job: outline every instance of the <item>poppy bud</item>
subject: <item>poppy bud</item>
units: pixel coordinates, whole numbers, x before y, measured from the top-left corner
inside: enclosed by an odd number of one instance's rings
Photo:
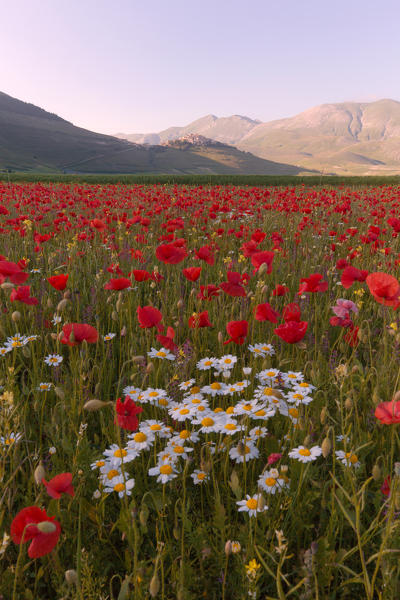
[[[144,361],[145,360],[145,356],[141,355],[137,355],[132,357],[132,361],[135,363],[140,363]]]
[[[400,391],[398,391],[394,394],[393,398],[393,402],[396,402],[400,400]]]
[[[345,401],[344,405],[346,409],[347,410],[351,410],[353,406],[353,401],[351,397],[347,397]]]
[[[232,544],[231,540],[228,540],[225,545],[225,552],[226,556],[227,556],[232,553]]]
[[[152,598],[156,597],[160,589],[160,582],[157,573],[155,572],[150,582],[149,591]]]
[[[330,439],[329,437],[325,437],[321,445],[322,453],[323,457],[326,458],[330,453],[332,448],[332,444]]]
[[[85,411],[86,410],[91,412],[99,410],[104,407],[114,403],[109,402],[105,402],[97,399],[91,399],[86,402],[83,407]]]
[[[173,529],[173,534],[174,538],[178,541],[180,538],[180,529],[178,525],[176,523]]]
[[[222,344],[223,342],[224,337],[221,331],[219,331],[218,334],[218,340],[219,344]]]
[[[182,299],[179,299],[177,303],[177,308],[180,309],[184,306],[184,303]]]
[[[51,521],[43,521],[36,524],[37,529],[42,533],[46,533],[49,534],[55,532],[57,528],[55,524]]]
[[[5,282],[0,285],[1,289],[7,290],[12,289],[14,288],[14,284],[13,284],[10,282]]]
[[[144,527],[146,526],[149,514],[149,510],[146,504],[143,504],[139,513],[139,520],[140,524]]]
[[[61,312],[68,306],[69,302],[69,300],[65,298],[59,302],[57,306],[57,312]]]
[[[123,337],[125,337],[127,333],[127,329],[125,325],[124,325],[121,330],[120,332],[120,336]]]
[[[18,311],[14,311],[11,316],[11,320],[12,318],[13,322],[15,322],[19,321],[21,318],[21,313]]]
[[[372,395],[372,399],[375,405],[379,405],[377,404],[381,403],[381,398],[379,397],[379,393],[377,389],[378,388],[375,388]]]
[[[261,264],[257,272],[257,276],[260,278],[267,270],[268,266],[265,262]]]
[[[76,585],[78,582],[78,578],[77,573],[74,569],[70,569],[66,571],[65,572],[65,579],[68,585]]]
[[[47,308],[52,308],[53,306],[53,302],[50,297],[47,300]]]
[[[151,362],[149,362],[146,367],[146,373],[149,373],[153,371],[154,369],[154,364]]]
[[[375,481],[379,481],[380,480],[382,475],[381,470],[378,464],[377,463],[373,466],[372,471],[372,476]]]
[[[257,505],[257,509],[261,511],[265,509],[266,503],[265,498],[263,494],[259,494],[258,497]]]
[[[311,444],[311,440],[312,441],[310,436],[308,434],[304,440],[303,444],[306,448]]]
[[[36,468],[34,472],[34,479],[37,486],[41,485],[42,481],[42,480],[46,475],[46,473],[42,463],[40,462],[38,466]]]
[[[54,389],[55,392],[58,398],[61,398],[59,399],[63,400],[65,399],[65,395],[64,391],[61,387],[57,386]]]
[[[118,321],[119,318],[118,315],[117,311],[113,310],[111,315],[111,319],[114,321]]]
[[[27,358],[29,358],[31,354],[30,348],[28,346],[24,346],[22,349],[22,351],[23,355]]]
[[[268,286],[263,286],[262,290],[261,288],[261,293],[262,295],[266,295],[268,292]]]
[[[66,290],[63,295],[63,298],[66,299],[70,299],[71,297],[71,292],[70,290]]]
[[[320,414],[320,420],[321,424],[324,424],[326,420],[327,415],[327,411],[326,407],[323,407]]]

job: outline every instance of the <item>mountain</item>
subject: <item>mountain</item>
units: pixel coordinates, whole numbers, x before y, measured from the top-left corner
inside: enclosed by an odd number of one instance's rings
[[[305,169],[265,160],[227,145],[220,146],[214,142],[207,145],[201,144],[197,145],[193,139],[182,146],[156,145],[142,145],[80,128],[65,120],[36,106],[0,93],[0,169],[48,172],[89,173],[115,173],[228,174],[298,174]]]
[[[366,103],[349,102],[318,105],[293,117],[263,123],[238,115],[220,118],[208,115],[184,127],[175,127],[156,134],[148,134],[159,143],[166,139],[174,139],[190,133],[199,134],[218,141],[235,145],[239,150],[244,150],[265,159],[291,164],[299,167],[340,174],[354,175],[383,174],[400,174],[400,102],[388,98],[374,102]],[[142,134],[137,140],[146,143],[146,136]],[[133,140],[134,136],[126,136],[118,135]]]

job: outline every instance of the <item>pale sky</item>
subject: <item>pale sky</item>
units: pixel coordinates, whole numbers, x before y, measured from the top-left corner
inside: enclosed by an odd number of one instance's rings
[[[55,113],[79,126],[103,133],[153,132],[175,125],[184,125],[209,113],[221,116],[240,114],[265,121],[290,116],[324,102],[370,101],[382,98],[400,99],[400,0],[4,0],[0,0],[0,91]]]

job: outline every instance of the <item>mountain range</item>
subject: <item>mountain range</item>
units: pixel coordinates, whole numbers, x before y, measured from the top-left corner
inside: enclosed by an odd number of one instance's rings
[[[48,112],[36,106],[14,98],[4,93],[0,93],[0,170],[23,171],[81,173],[138,173],[203,174],[268,174],[295,175],[308,172],[305,168],[275,162],[258,157],[229,145],[216,142],[212,140],[205,144],[196,138],[188,139],[182,144],[160,145],[142,145],[115,137],[92,132],[78,127],[56,115]]]
[[[316,169],[324,173],[335,173],[343,175],[379,175],[400,174],[400,102],[388,98],[368,103],[350,102],[326,104],[317,106],[292,117],[263,123],[240,115],[219,118],[214,115],[207,115],[183,127],[171,127],[158,133],[148,134],[129,134],[117,133],[117,137],[143,144],[160,144],[191,134],[201,135],[223,143],[231,144],[241,150],[249,152],[261,158],[290,164],[309,169]]]

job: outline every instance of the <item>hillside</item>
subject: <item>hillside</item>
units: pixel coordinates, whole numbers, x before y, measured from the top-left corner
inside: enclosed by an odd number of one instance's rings
[[[197,149],[196,143],[184,148],[156,145],[142,145],[82,129],[63,119],[40,108],[0,93],[0,170],[81,173],[151,173],[192,174],[297,174],[305,169],[264,160],[230,146],[214,149],[213,144],[206,148]]]
[[[400,173],[400,102],[388,99],[367,103],[348,102],[319,105],[293,117],[263,123],[238,115],[220,118],[213,115],[208,115],[184,127],[173,127],[154,134],[119,135],[126,138],[147,143],[152,140],[158,143],[187,135],[191,133],[199,134],[218,141],[231,144],[264,159],[287,163],[310,169],[316,169],[326,173],[335,173],[345,175],[379,175]]]

